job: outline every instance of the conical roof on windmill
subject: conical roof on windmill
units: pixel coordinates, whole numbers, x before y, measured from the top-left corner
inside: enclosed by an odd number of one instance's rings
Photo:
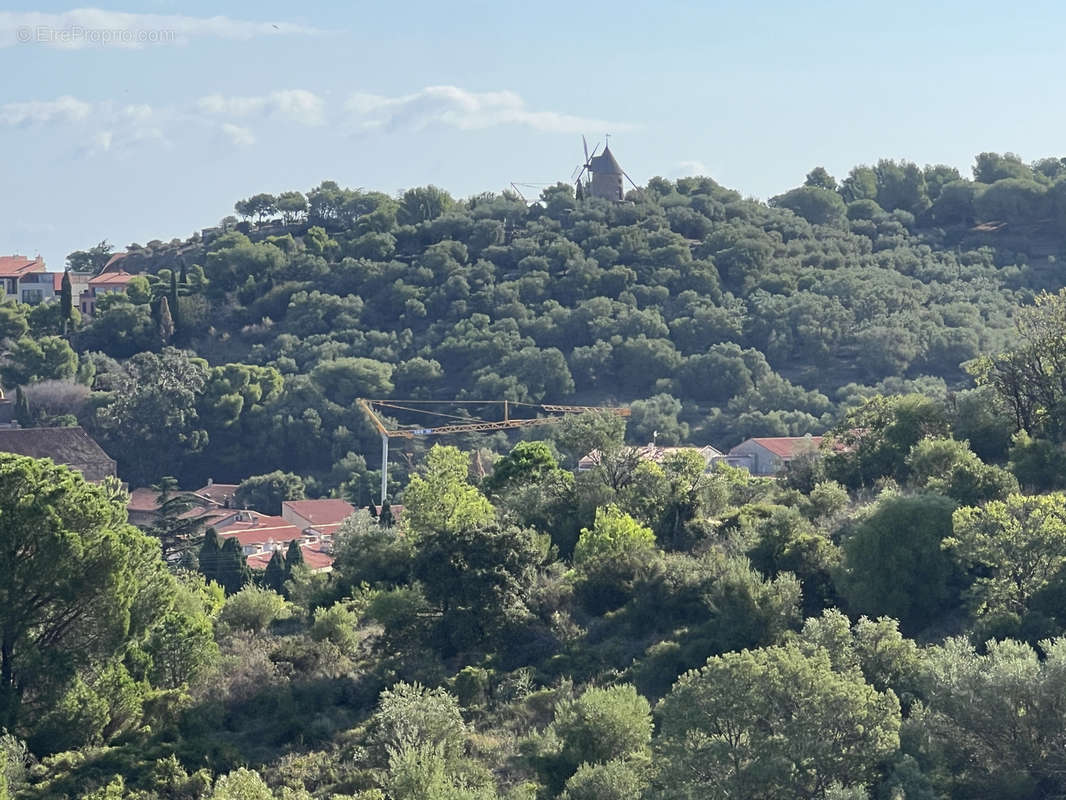
[[[617,175],[621,176],[623,173],[622,169],[612,153],[608,144],[600,155],[592,157],[589,161],[589,170],[594,173],[600,173]]]

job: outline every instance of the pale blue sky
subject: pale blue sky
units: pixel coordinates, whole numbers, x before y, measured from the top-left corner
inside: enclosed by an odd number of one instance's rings
[[[0,253],[42,254],[57,269],[67,253],[107,238],[117,246],[187,235],[231,212],[234,200],[256,192],[311,188],[323,179],[391,192],[432,182],[460,197],[518,182],[566,180],[580,159],[580,133],[595,141],[610,131],[614,153],[635,181],[700,172],[746,194],[765,198],[799,184],[810,167],[821,164],[840,177],[853,165],[886,157],[955,165],[968,174],[973,155],[984,150],[1014,151],[1029,159],[1062,154],[1065,5],[1053,2],[892,2],[658,2],[362,2],[358,3],[192,2],[102,3],[89,11],[45,1],[19,7],[1,0],[0,19]],[[171,36],[175,42],[128,47],[88,40],[105,36]],[[56,42],[55,29],[75,42]]]

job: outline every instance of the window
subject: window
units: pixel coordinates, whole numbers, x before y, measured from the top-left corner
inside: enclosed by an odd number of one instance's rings
[[[43,299],[43,289],[22,289],[22,302],[31,305],[36,305],[41,303]]]

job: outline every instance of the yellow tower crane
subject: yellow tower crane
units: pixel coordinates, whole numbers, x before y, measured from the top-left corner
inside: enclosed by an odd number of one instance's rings
[[[385,503],[387,496],[387,467],[389,452],[389,439],[394,438],[412,439],[416,437],[476,432],[488,432],[555,424],[572,415],[590,413],[606,413],[623,417],[631,415],[629,407],[606,407],[556,404],[534,404],[503,400],[481,401],[374,400],[359,398],[357,402],[382,437],[381,502]],[[406,426],[389,428],[375,409],[390,409],[421,414],[456,421],[431,427]],[[486,420],[429,410],[426,406],[496,406],[502,409],[503,420]],[[511,411],[516,407],[523,410],[547,414],[551,416],[511,417]]]

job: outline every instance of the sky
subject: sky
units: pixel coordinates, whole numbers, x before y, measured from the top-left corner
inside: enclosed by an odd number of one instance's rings
[[[157,0],[79,8],[39,0],[20,6],[0,2],[0,254],[43,255],[50,268],[61,269],[67,254],[106,239],[117,247],[187,236],[231,213],[235,201],[256,193],[311,189],[323,180],[392,193],[432,183],[462,197],[519,183],[548,184],[567,179],[582,160],[581,135],[593,145],[610,133],[612,151],[635,182],[703,173],[749,197],[767,198],[800,184],[811,167],[822,165],[841,178],[855,165],[890,158],[955,165],[968,177],[975,153],[1013,151],[1027,160],[1063,155],[1066,5],[1055,2],[844,2],[623,2],[452,2],[415,0],[328,2]]]

